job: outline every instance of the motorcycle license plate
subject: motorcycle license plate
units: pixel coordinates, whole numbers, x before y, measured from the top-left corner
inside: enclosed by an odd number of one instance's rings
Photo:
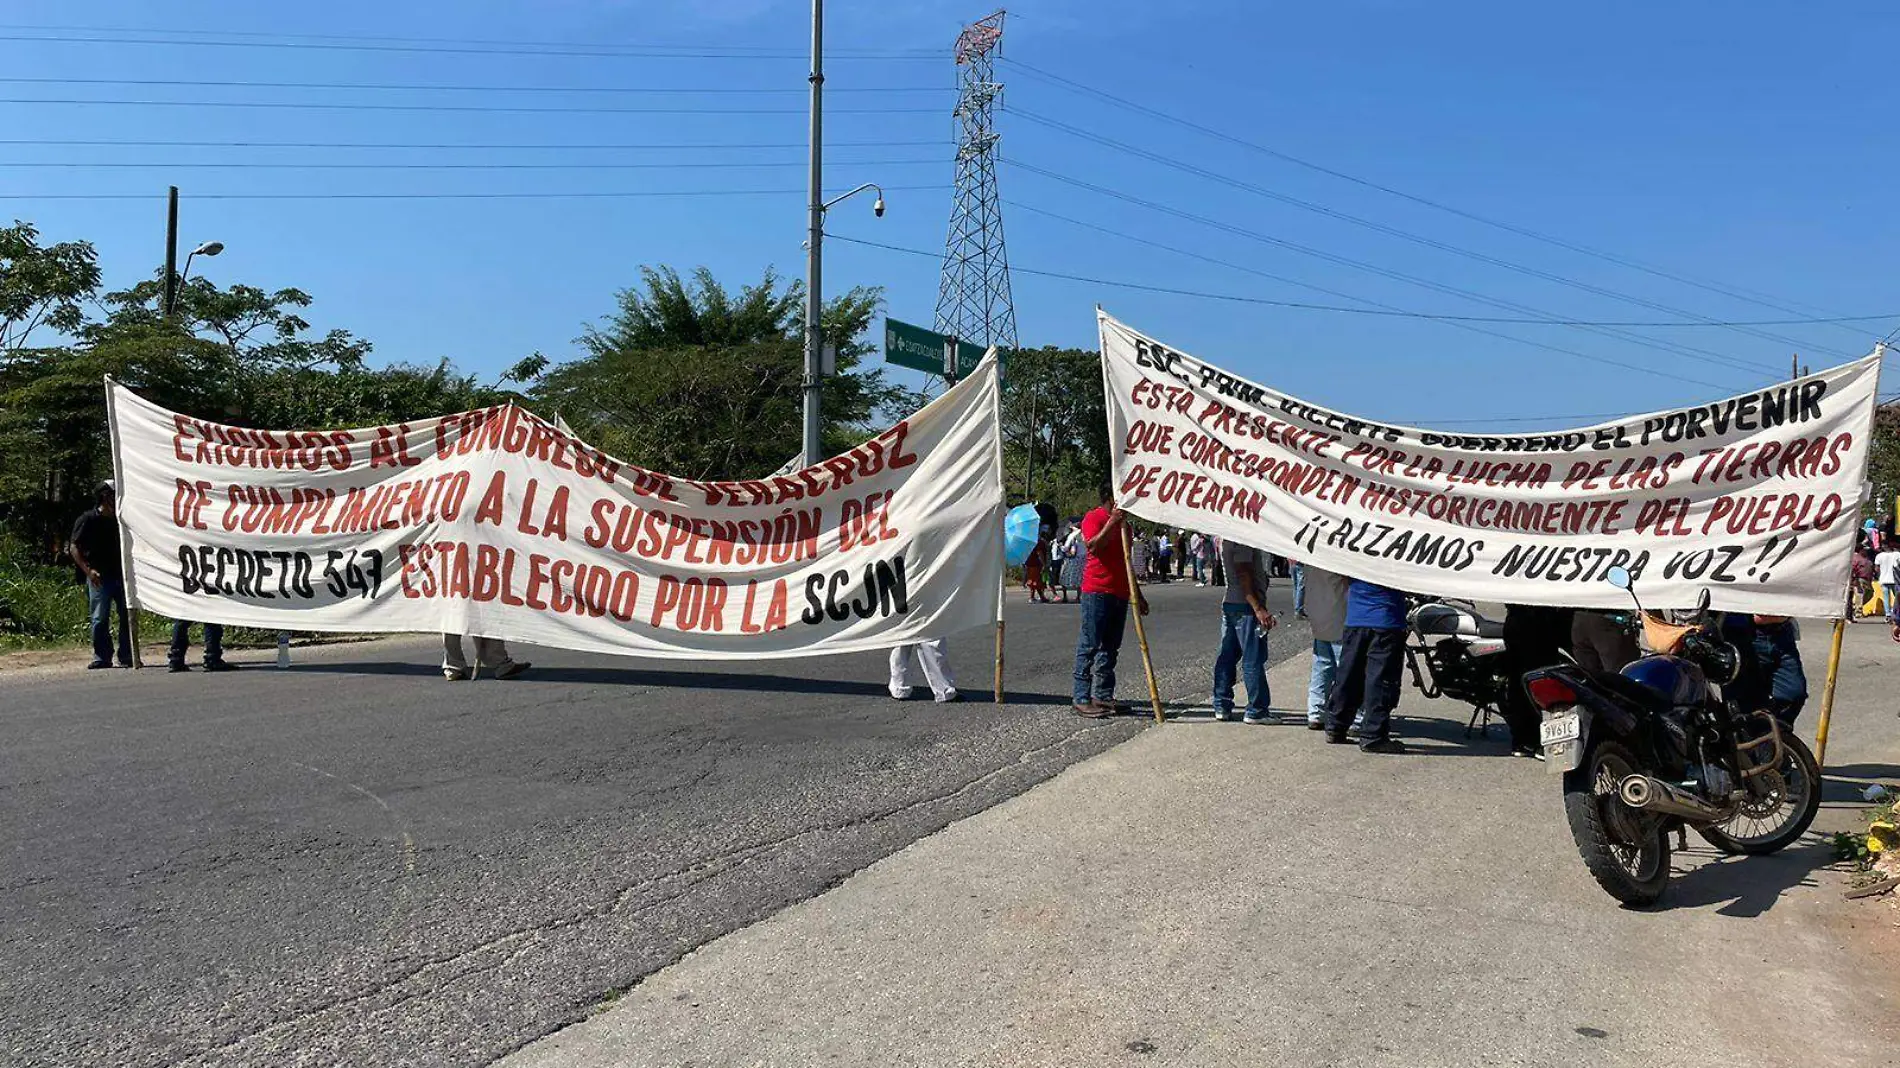
[[[1545,719],[1540,726],[1540,740],[1543,747],[1549,748],[1555,745],[1577,741],[1581,735],[1581,717],[1575,712]]]

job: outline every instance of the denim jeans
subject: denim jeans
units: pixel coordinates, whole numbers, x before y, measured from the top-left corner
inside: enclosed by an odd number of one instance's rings
[[[1312,643],[1313,658],[1309,678],[1309,701],[1307,715],[1309,723],[1320,723],[1324,721],[1326,709],[1336,681],[1342,643],[1315,639]]]
[[[1344,734],[1359,713],[1361,745],[1388,738],[1390,714],[1398,702],[1402,682],[1405,630],[1349,626],[1345,629],[1336,683],[1328,709],[1328,731]]]
[[[1198,583],[1205,581],[1204,562],[1199,555],[1192,555],[1191,560],[1192,572],[1194,580]]]
[[[87,584],[88,602],[91,636],[95,662],[111,663],[114,651],[109,609],[116,608],[118,631],[117,653],[119,664],[128,666],[132,663],[131,636],[124,582],[120,579],[102,579],[97,586]]]
[[[1081,624],[1075,659],[1073,697],[1076,704],[1083,704],[1093,700],[1112,701],[1115,685],[1115,667],[1126,624],[1129,602],[1113,594],[1101,593],[1082,593],[1080,599]]]
[[[1808,697],[1808,687],[1795,636],[1795,625],[1792,621],[1774,624],[1756,624],[1752,652],[1765,676],[1769,691],[1767,707],[1784,724],[1792,726],[1802,710]],[[1743,655],[1748,655],[1749,650],[1743,649]]]
[[[1270,708],[1270,697],[1265,672],[1267,642],[1250,607],[1245,604],[1223,603],[1222,608],[1221,635],[1219,649],[1213,665],[1212,703],[1216,710],[1226,712],[1232,709],[1237,664],[1248,695],[1245,714],[1250,717],[1266,717]]]
[[[1291,566],[1291,578],[1293,589],[1294,608],[1296,615],[1304,614],[1304,595],[1305,585],[1304,564],[1295,561]]]
[[[1900,623],[1900,585],[1888,583],[1881,583],[1880,585],[1887,617],[1893,622]]]
[[[169,661],[173,664],[183,664],[189,647],[191,621],[174,620],[169,651]],[[209,664],[222,660],[222,624],[208,622],[203,624],[204,638],[204,662]]]

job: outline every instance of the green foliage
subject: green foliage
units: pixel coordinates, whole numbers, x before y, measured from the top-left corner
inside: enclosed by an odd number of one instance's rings
[[[1033,453],[1033,497],[1053,505],[1063,518],[1082,514],[1099,503],[1098,486],[1109,477],[1109,455],[1099,354],[1091,351],[1049,346],[1017,350],[1008,355],[1002,416],[1005,440],[1006,488],[1012,496],[1026,499],[1025,486]]]
[[[12,227],[0,228],[0,351],[24,348],[29,336],[42,326],[70,334],[84,321],[83,301],[97,291],[101,281],[95,250],[88,242],[66,242],[42,247],[36,227],[17,219]]]
[[[1874,487],[1874,492],[1864,506],[1865,517],[1879,519],[1892,513],[1895,507],[1896,496],[1900,496],[1900,404],[1890,404],[1877,411],[1873,438],[1870,444],[1870,455],[1868,477]]]
[[[733,296],[703,267],[687,283],[671,268],[642,268],[642,286],[620,291],[616,311],[577,340],[583,355],[541,374],[530,392],[532,405],[545,413],[559,413],[588,441],[619,457],[651,469],[699,479],[754,478],[776,469],[800,451],[802,435],[803,289],[795,282],[783,286],[771,271]],[[824,380],[822,401],[825,452],[841,452],[880,429],[883,417],[900,415],[901,392],[885,384],[880,370],[863,366],[873,347],[863,339],[880,302],[877,290],[860,288],[825,303],[820,327],[837,348],[837,375]]]

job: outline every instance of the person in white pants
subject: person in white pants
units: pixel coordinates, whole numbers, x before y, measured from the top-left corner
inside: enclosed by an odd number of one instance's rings
[[[910,665],[913,651],[936,701],[940,703],[957,701],[959,697],[947,660],[946,639],[938,638],[910,644],[895,646],[890,653],[890,673],[889,692],[893,699],[903,700],[910,696],[912,689]]]
[[[488,666],[496,679],[512,679],[531,667],[530,663],[512,661],[503,640],[479,637],[474,638],[478,665]],[[464,655],[461,635],[445,633],[443,637],[445,654],[441,670],[447,681],[465,681],[473,677],[473,672]]]

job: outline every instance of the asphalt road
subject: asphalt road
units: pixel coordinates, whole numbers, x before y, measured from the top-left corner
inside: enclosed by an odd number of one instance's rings
[[[953,663],[969,700],[954,706],[888,699],[882,655],[683,668],[543,650],[516,650],[536,668],[520,681],[447,684],[436,675],[434,642],[406,640],[301,651],[296,666],[223,675],[36,670],[0,675],[0,1004],[0,1062],[10,1065],[480,1065],[578,1018],[697,946],[815,894],[919,838],[1014,795],[1142,729],[1140,721],[1085,722],[1066,711],[1075,608],[1029,605],[1011,591],[1006,704],[989,704],[990,634],[954,638]],[[1152,627],[1166,696],[1203,694],[1218,591],[1179,585],[1157,589]],[[1308,646],[1303,627],[1291,621],[1272,641],[1274,662]],[[1140,699],[1142,685],[1131,625],[1121,696]]]

